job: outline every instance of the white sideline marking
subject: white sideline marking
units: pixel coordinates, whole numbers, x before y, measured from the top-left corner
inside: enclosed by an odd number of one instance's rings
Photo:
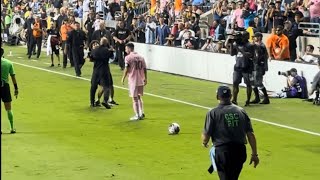
[[[308,134],[314,135],[316,136],[320,136],[320,133],[310,131],[293,127],[276,123],[263,120],[256,118],[251,118],[252,120],[275,126],[284,128],[301,132]],[[28,65],[22,63],[12,62],[15,64],[23,66],[48,72],[61,75],[79,79],[87,81],[90,81],[90,79],[89,79],[68,74],[54,71],[46,69]],[[210,110],[211,108],[196,104],[180,100],[170,98],[162,96],[149,93],[144,93],[144,94],[155,97],[163,99],[180,103],[188,105],[205,109]],[[113,86],[119,89],[128,90],[128,88],[126,88],[119,86]]]

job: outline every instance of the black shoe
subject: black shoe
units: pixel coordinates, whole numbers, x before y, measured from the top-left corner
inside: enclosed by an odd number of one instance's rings
[[[31,58],[30,54],[28,57],[29,61]]]
[[[239,104],[235,101],[232,101],[233,104],[237,105]]]
[[[96,101],[94,104],[96,105],[94,106],[101,107],[101,105],[100,101]]]
[[[140,117],[141,120],[145,118],[145,114],[143,113]]]
[[[51,64],[50,67],[54,67],[54,64]]]
[[[111,107],[108,103],[102,102],[101,104],[107,109],[111,109]]]
[[[269,99],[265,99],[259,104],[270,104],[270,100]]]
[[[245,106],[246,107],[250,105],[250,102],[248,101],[246,101]]]
[[[109,102],[109,104],[114,105],[120,105],[118,103],[113,100]]]
[[[34,52],[31,54],[36,55],[36,52]]]
[[[13,128],[10,132],[11,134],[15,134],[16,132],[15,128],[14,130]]]
[[[76,75],[77,77],[81,77],[81,75]]]
[[[252,101],[251,100],[250,104],[256,104],[260,103],[260,99],[256,99]]]

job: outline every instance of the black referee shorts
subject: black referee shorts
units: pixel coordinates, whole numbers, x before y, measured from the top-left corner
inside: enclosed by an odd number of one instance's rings
[[[8,83],[4,83],[2,87],[1,85],[1,101],[5,103],[11,102],[12,100],[10,89],[10,87]]]
[[[238,178],[242,169],[243,165],[243,164],[246,160],[247,157],[246,152],[246,148],[244,144],[228,144],[224,145],[218,146],[215,149],[215,161],[217,168],[218,174],[220,178],[220,180],[238,180]]]

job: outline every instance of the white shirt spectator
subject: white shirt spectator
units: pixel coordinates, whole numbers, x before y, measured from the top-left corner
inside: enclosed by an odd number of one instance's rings
[[[193,30],[189,29],[184,29],[184,30],[180,32],[178,38],[176,39],[181,40],[181,44],[183,45],[185,40],[186,37],[187,39],[187,33],[188,31],[191,32],[191,37],[195,38],[193,37],[195,37],[195,32]]]
[[[156,43],[155,42],[155,35],[156,23],[154,22],[150,22],[152,23],[146,23],[145,32],[145,39],[146,39],[145,43],[150,44]],[[150,28],[154,29],[154,30],[153,32]]]
[[[84,0],[83,3],[83,12],[89,12],[89,4],[90,0]]]

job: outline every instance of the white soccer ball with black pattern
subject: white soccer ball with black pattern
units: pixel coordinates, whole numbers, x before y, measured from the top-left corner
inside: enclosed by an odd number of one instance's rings
[[[180,125],[177,123],[174,123],[170,124],[168,128],[169,134],[178,134],[180,131]]]

